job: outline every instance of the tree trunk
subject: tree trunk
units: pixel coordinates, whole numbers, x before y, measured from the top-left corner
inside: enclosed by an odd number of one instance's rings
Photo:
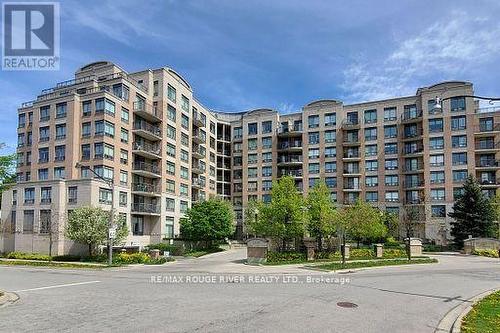
[[[321,235],[320,234],[317,238],[317,243],[318,251],[322,251],[323,250],[322,239]]]
[[[93,253],[92,252],[92,244],[90,243],[89,242],[88,247],[89,257],[92,257]]]

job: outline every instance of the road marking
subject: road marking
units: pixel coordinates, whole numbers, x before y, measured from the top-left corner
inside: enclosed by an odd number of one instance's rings
[[[96,281],[91,281],[75,283],[66,284],[50,286],[27,289],[12,291],[16,293],[21,292],[33,291],[40,290],[52,289],[57,288],[67,287],[72,286],[83,285],[88,284],[99,283],[102,281]]]

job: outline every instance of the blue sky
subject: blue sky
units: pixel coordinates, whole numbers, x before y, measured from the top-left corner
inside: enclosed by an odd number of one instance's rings
[[[285,113],[296,111],[312,100],[323,98],[340,99],[348,103],[412,94],[420,87],[446,80],[468,80],[475,83],[476,94],[500,96],[500,83],[498,73],[500,66],[500,2],[495,0],[473,1],[311,1],[184,0],[156,1],[87,1],[61,1],[61,69],[53,72],[0,72],[0,121],[3,129],[0,141],[7,143],[8,151],[14,151],[16,140],[17,107],[24,101],[32,100],[42,89],[71,78],[78,67],[97,60],[111,60],[129,71],[169,66],[181,73],[192,84],[196,96],[209,108],[226,111],[237,111],[260,107],[273,108]]]

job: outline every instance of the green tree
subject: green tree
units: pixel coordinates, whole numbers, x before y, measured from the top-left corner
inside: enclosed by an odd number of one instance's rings
[[[385,237],[387,233],[387,229],[383,222],[383,215],[378,209],[373,207],[369,204],[361,200],[357,200],[354,205],[347,207],[347,217],[349,221],[349,233],[350,237],[358,242],[358,248],[360,242],[365,241],[370,242],[379,240]]]
[[[307,221],[307,209],[302,196],[298,191],[295,185],[295,180],[291,177],[284,177],[273,183],[271,194],[271,202],[266,204],[258,204],[258,214],[256,219],[248,224],[251,231],[257,235],[274,238],[277,241],[281,241],[281,250],[285,250],[287,241],[304,236],[305,229]]]
[[[470,174],[463,186],[463,193],[454,203],[452,212],[447,215],[454,219],[451,223],[451,234],[454,238],[454,242],[459,246],[463,246],[463,241],[470,235],[473,237],[488,237],[493,235],[494,231],[494,226],[493,222],[495,218],[495,211],[487,197],[483,194],[480,186],[476,179]]]
[[[393,237],[394,239],[398,239],[400,235],[399,234],[399,217],[397,213],[395,213],[384,211],[382,216],[382,220],[387,229],[387,236],[389,237]]]
[[[10,154],[8,155],[1,155],[0,158],[0,204],[1,202],[2,193],[15,183],[16,179],[16,154]],[[0,149],[5,149],[5,144],[0,142]]]
[[[87,245],[88,247],[89,256],[92,256],[97,246],[106,244],[108,237],[108,231],[111,212],[106,211],[99,207],[83,206],[77,208],[72,211],[68,218],[68,223],[66,227],[66,236],[70,239]],[[113,216],[113,225],[116,226],[116,236],[113,240],[113,245],[121,244],[128,234],[128,229],[125,221],[122,216]]]
[[[411,242],[411,238],[415,236],[415,231],[422,223],[425,219],[425,215],[424,206],[407,204],[403,206],[402,231],[404,232],[405,238],[406,251],[408,260],[411,260],[411,247],[410,249]]]
[[[322,239],[326,236],[331,235],[335,229],[334,222],[334,214],[335,208],[330,198],[330,191],[324,182],[318,182],[313,188],[309,194],[307,200],[307,205],[309,216],[309,221],[307,225],[307,229],[311,237],[315,237],[317,241],[318,247],[321,251],[322,247]]]
[[[268,232],[268,224],[261,218],[259,218],[259,214],[263,211],[264,202],[252,200],[248,202],[247,206],[244,211],[244,219],[246,228],[249,232],[251,234],[258,237],[263,237],[267,236]]]
[[[493,210],[494,212],[494,222],[496,222],[496,236],[499,240],[500,238],[500,195],[498,194],[492,198],[490,202]]]
[[[221,240],[226,238],[232,236],[235,230],[234,221],[234,213],[230,203],[220,199],[210,199],[208,200],[195,203],[186,213],[186,217],[180,220],[180,228],[181,236],[186,239],[205,241],[207,247],[211,247],[211,242],[215,240]]]

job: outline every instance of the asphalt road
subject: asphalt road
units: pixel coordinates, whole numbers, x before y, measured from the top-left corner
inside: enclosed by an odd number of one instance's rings
[[[284,267],[252,267],[241,264],[245,254],[244,250],[233,250],[197,259],[185,260],[161,266],[141,266],[103,271],[8,267],[0,267],[0,289],[17,293],[20,298],[16,303],[0,308],[0,332],[9,332],[257,332],[433,332],[439,321],[449,310],[479,293],[500,286],[500,260],[486,258],[458,256],[438,256],[439,264],[419,265],[370,269],[347,274],[313,272],[296,266]],[[338,307],[337,302],[349,302],[357,304],[355,308]],[[310,281],[311,278],[323,278],[323,281]]]

